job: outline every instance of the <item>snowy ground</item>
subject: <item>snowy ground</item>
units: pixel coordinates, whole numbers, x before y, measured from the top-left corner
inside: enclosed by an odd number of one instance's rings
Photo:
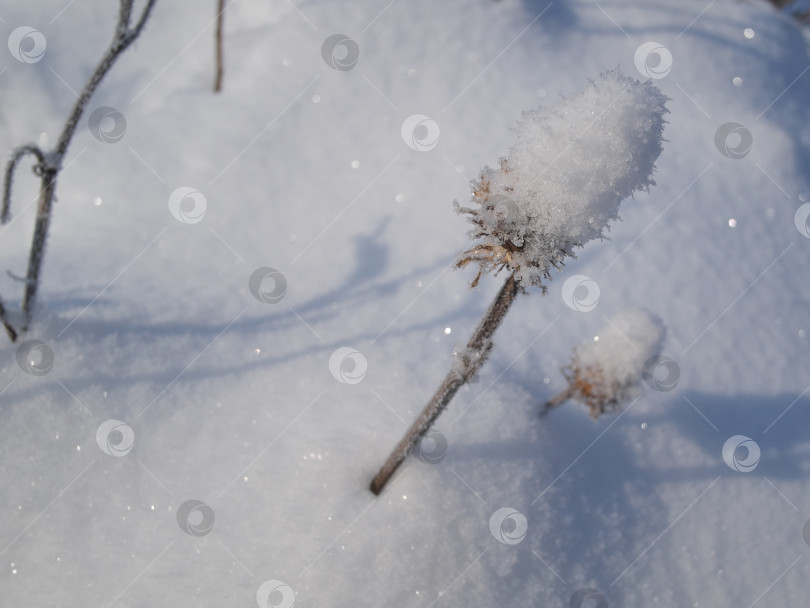
[[[688,606],[805,606],[810,570],[810,450],[808,234],[803,204],[810,199],[810,44],[798,25],[763,2],[478,1],[234,2],[227,8],[225,91],[213,95],[213,4],[159,1],[147,29],[109,74],[89,107],[111,106],[126,117],[125,137],[116,143],[101,143],[83,122],[72,144],[59,188],[37,319],[27,336],[54,351],[53,369],[42,375],[27,374],[17,362],[18,345],[4,344],[0,382],[0,585],[3,606],[253,606],[338,606]],[[468,201],[470,179],[507,152],[521,111],[580,91],[586,79],[618,65],[638,79],[635,51],[649,41],[671,52],[672,68],[648,58],[657,84],[672,100],[654,189],[625,203],[608,241],[591,243],[549,285],[549,292],[521,297],[495,337],[496,347],[477,384],[462,389],[436,426],[448,443],[445,456],[433,465],[411,458],[379,499],[367,490],[369,480],[446,373],[456,344],[464,343],[503,278],[488,277],[470,291],[474,270],[449,271],[454,256],[467,245],[467,224],[452,212],[452,200]],[[47,39],[45,56],[28,64],[0,52],[0,150],[33,141],[52,146],[75,96],[111,38],[117,3],[6,0],[0,7],[0,39],[27,25]],[[676,362],[681,376],[673,391],[650,390],[623,413],[590,421],[584,408],[571,403],[540,418],[540,404],[561,389],[571,347],[593,335],[612,314],[643,306],[666,321],[669,337],[664,354]],[[25,165],[17,176],[12,223],[0,230],[1,269],[23,274],[33,222],[36,181]],[[586,313],[567,306],[561,294],[566,277],[585,274],[600,286],[598,305]],[[249,277],[262,266],[280,270],[288,285],[281,301],[265,304],[251,294]],[[356,41],[360,59],[349,70],[332,69],[322,57],[323,41],[337,32]],[[407,146],[400,128],[415,113],[430,117],[440,129],[436,146],[422,152]],[[169,211],[169,199],[179,186],[202,192],[206,207],[198,222],[182,223]],[[760,449],[760,461],[751,472],[737,471],[722,446],[737,434]],[[330,357],[341,346],[358,350],[368,373],[344,383]],[[19,284],[3,273],[0,294],[13,306],[19,305]],[[526,537],[509,540],[510,524],[527,521]]]

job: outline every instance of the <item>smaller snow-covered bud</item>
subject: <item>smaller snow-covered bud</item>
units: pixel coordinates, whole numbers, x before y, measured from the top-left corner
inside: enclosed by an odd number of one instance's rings
[[[660,353],[665,337],[665,329],[662,323],[646,311],[636,310],[615,315],[593,340],[581,344],[574,348],[570,365],[562,370],[569,382],[568,389],[550,401],[549,406],[558,405],[569,398],[573,398],[589,407],[591,418],[597,418],[600,414],[619,410],[629,401],[640,394],[645,363]]]
[[[625,76],[616,68],[589,82],[582,93],[563,100],[553,108],[541,108],[525,113],[516,128],[516,142],[497,168],[484,167],[478,180],[473,182],[472,200],[478,208],[456,207],[475,226],[469,236],[479,242],[457,258],[457,267],[476,262],[482,272],[508,267],[522,286],[534,285],[543,288],[542,280],[549,277],[551,267],[558,268],[579,247],[596,238],[603,238],[609,222],[617,217],[620,201],[654,184],[652,177],[654,164],[662,150],[662,137],[667,97],[649,81],[644,83]]]

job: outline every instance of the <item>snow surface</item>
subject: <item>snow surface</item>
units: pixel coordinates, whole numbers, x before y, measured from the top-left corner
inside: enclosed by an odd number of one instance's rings
[[[704,606],[805,606],[810,568],[810,422],[808,324],[810,234],[796,213],[810,198],[809,45],[799,25],[764,2],[464,1],[357,2],[233,2],[227,11],[224,92],[213,95],[213,4],[159,1],[144,33],[107,76],[88,108],[113,107],[127,119],[122,141],[106,144],[81,127],[72,143],[60,181],[37,318],[22,360],[35,362],[28,374],[18,362],[19,345],[3,345],[0,381],[0,604],[12,606],[254,606],[258,595],[270,605],[323,606]],[[520,111],[580,92],[587,79],[617,66],[638,79],[646,69],[671,102],[655,187],[625,202],[608,241],[590,243],[549,284],[549,293],[520,296],[499,331],[478,383],[463,388],[437,423],[428,459],[411,458],[379,499],[367,490],[370,479],[453,363],[453,345],[464,343],[504,278],[486,276],[470,291],[474,268],[450,272],[455,256],[470,243],[451,202],[468,200],[470,180],[508,151]],[[6,0],[0,8],[3,37],[26,25],[44,34],[48,50],[33,64],[0,52],[0,148],[7,150],[30,141],[52,145],[75,97],[112,37],[116,3]],[[565,386],[559,373],[574,346],[605,324],[605,318],[633,306],[649,309],[669,328],[665,355],[678,363],[681,378],[673,391],[647,391],[632,407],[592,422],[583,408],[568,404],[540,418],[541,404]],[[36,181],[23,162],[15,188],[12,223],[0,229],[3,270],[24,273],[35,210]],[[346,68],[351,45],[321,54],[332,34],[350,36],[360,50],[355,66]],[[11,307],[19,304],[20,284],[2,272],[0,293]],[[345,347],[339,366],[329,364],[334,351]]]

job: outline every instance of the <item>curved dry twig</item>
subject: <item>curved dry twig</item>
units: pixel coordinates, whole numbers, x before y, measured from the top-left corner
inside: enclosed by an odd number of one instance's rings
[[[33,143],[16,148],[13,152],[6,166],[4,174],[4,185],[2,205],[0,212],[0,223],[4,224],[8,223],[11,217],[10,213],[11,191],[14,173],[18,164],[26,155],[31,154],[37,158],[38,164],[33,168],[36,174],[45,163],[45,156],[41,149]]]
[[[31,322],[33,307],[38,289],[45,248],[56,190],[56,184],[62,163],[85,108],[101,81],[121,54],[140,34],[157,0],[148,0],[134,26],[131,25],[134,0],[120,0],[119,15],[112,42],[84,87],[69,114],[54,150],[48,153],[43,152],[38,146],[31,144],[15,149],[6,167],[2,207],[0,211],[0,221],[5,224],[10,218],[11,193],[15,168],[27,153],[36,156],[39,162],[35,167],[35,172],[40,178],[40,192],[34,231],[29,257],[22,303],[23,321],[18,333],[11,325],[4,310],[0,304],[0,320],[13,342],[19,333],[24,333]]]

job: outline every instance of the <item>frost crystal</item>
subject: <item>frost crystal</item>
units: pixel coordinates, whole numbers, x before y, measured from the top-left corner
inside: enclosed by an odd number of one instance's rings
[[[481,270],[472,285],[476,285],[481,273],[507,267],[524,288],[530,284],[543,288],[542,279],[548,278],[551,267],[559,268],[567,256],[574,256],[573,250],[596,238],[603,238],[609,221],[616,218],[620,202],[639,190],[647,190],[654,182],[651,177],[655,162],[661,152],[666,96],[649,81],[644,83],[623,76],[617,67],[588,83],[582,93],[563,100],[553,108],[541,108],[525,113],[516,128],[517,141],[496,170],[485,166],[478,180],[474,181],[472,198],[479,208],[456,207],[475,227],[469,235],[480,242],[459,256],[455,265],[460,267],[472,262],[479,264]]]
[[[454,362],[451,372],[457,379],[466,383],[474,381],[478,370],[482,367],[488,357],[493,345],[492,340],[486,340],[480,349],[475,349],[468,346],[456,346],[453,353],[454,357]]]
[[[571,364],[563,370],[569,381],[570,396],[588,406],[591,417],[596,418],[602,413],[617,410],[640,393],[644,366],[647,361],[661,352],[665,335],[665,329],[661,322],[647,312],[638,310],[621,313],[611,318],[595,339],[581,344],[574,349]]]

